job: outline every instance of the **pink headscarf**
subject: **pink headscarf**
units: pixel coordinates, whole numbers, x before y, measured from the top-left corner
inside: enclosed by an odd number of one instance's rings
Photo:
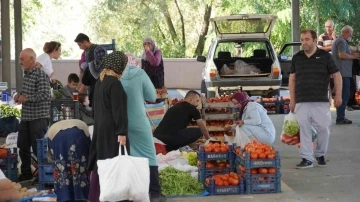
[[[230,98],[233,99],[237,100],[240,105],[241,103],[241,107],[239,117],[241,119],[243,112],[246,106],[250,101],[248,98],[247,94],[246,94],[242,92],[238,92],[234,94],[232,94],[234,95]]]

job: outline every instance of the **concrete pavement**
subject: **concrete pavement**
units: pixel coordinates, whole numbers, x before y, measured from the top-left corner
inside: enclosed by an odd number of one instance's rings
[[[332,120],[331,133],[328,151],[326,158],[328,166],[324,168],[318,167],[316,162],[313,168],[300,170],[294,168],[301,160],[297,146],[289,146],[281,143],[280,136],[284,115],[272,115],[270,116],[275,126],[278,135],[273,146],[280,151],[282,171],[282,193],[278,194],[247,195],[186,198],[169,199],[168,202],[215,202],[220,201],[229,202],[242,201],[249,202],[278,201],[285,202],[300,201],[321,202],[325,201],[340,202],[360,202],[360,131],[360,111],[346,112],[346,117],[354,122],[350,125],[335,125],[336,112],[332,109]],[[178,97],[185,95],[187,91],[183,90],[176,90],[176,92],[172,90],[168,95]],[[288,91],[282,89],[281,96],[288,96]]]

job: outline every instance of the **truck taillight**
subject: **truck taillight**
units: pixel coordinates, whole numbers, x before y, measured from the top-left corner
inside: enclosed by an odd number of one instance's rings
[[[272,71],[272,78],[276,79],[279,78],[280,74],[280,70],[279,67],[275,66],[273,66]]]
[[[216,77],[216,70],[215,69],[211,69],[209,73],[209,77],[211,78]]]

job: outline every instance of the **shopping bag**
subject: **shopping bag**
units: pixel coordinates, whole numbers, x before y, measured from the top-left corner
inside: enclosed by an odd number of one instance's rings
[[[285,134],[289,136],[294,136],[298,134],[300,129],[299,125],[296,119],[294,114],[291,112],[284,117],[283,129],[282,134]]]
[[[97,160],[99,178],[100,186],[100,201],[113,201],[130,200],[142,202],[149,202],[149,194],[148,196],[150,178],[149,167],[149,163],[147,158],[143,158],[135,157],[128,156],[126,149],[124,149],[125,153],[123,156],[119,145],[119,156],[110,159],[102,160]]]
[[[240,148],[244,148],[247,143],[251,143],[251,141],[248,137],[247,134],[244,133],[239,126],[235,126],[237,127],[235,129],[236,133],[233,143],[237,144],[235,145],[242,147]]]

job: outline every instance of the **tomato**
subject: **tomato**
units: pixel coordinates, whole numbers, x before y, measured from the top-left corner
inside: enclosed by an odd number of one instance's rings
[[[239,154],[241,153],[241,149],[240,148],[236,148],[235,151],[238,155]]]
[[[228,152],[228,147],[224,146],[221,146],[220,148],[221,152]]]
[[[250,159],[257,159],[258,158],[258,154],[254,152],[253,151],[250,155]]]
[[[200,167],[201,167],[201,161],[197,161],[197,166]]]
[[[235,186],[239,185],[239,179],[233,179],[231,183],[234,187]]]
[[[269,154],[266,156],[270,159],[274,159],[275,158],[275,154]]]
[[[229,176],[232,177],[236,174],[234,172],[230,172]]]
[[[224,185],[225,186],[229,186],[230,185],[229,181],[223,181]]]
[[[246,173],[246,170],[244,166],[240,166],[240,169],[242,173]]]
[[[218,164],[218,167],[223,168],[227,167],[226,166],[226,163],[222,162]]]
[[[211,152],[211,148],[210,147],[206,147],[205,150],[206,153],[210,153]]]
[[[205,183],[207,185],[211,184],[210,183],[210,178],[206,178]]]
[[[259,168],[259,174],[267,174],[268,172],[269,171],[265,168]]]
[[[218,180],[218,186],[223,186],[224,184],[225,183],[221,180]]]
[[[255,168],[253,169],[251,169],[250,172],[252,174],[258,174],[258,170]]]
[[[215,147],[214,152],[219,153],[217,152],[221,152],[221,151],[219,147]]]
[[[258,156],[259,159],[266,159],[267,155],[264,153],[260,153]]]
[[[276,172],[276,168],[269,168],[268,171],[269,174],[275,174]]]
[[[263,153],[263,149],[258,148],[254,151],[259,154]]]
[[[228,181],[229,179],[229,177],[225,175],[221,176],[221,179],[224,181]]]

